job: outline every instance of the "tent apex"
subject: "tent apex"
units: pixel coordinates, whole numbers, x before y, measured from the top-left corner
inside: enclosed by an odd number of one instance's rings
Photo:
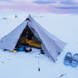
[[[29,14],[27,18],[30,18],[31,16],[31,14]]]
[[[26,19],[27,22],[27,20],[30,21],[31,15],[29,14]]]

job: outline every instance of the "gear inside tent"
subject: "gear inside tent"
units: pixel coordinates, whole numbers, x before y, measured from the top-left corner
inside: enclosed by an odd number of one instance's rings
[[[19,39],[15,48],[17,51],[21,46],[23,48],[24,45],[24,49],[26,52],[26,48],[31,47],[32,47],[36,48],[41,49],[41,43],[40,39],[39,39],[34,35],[32,31],[29,27],[27,23],[27,25],[25,29],[24,29]],[[23,49],[22,48],[22,50],[23,50]]]

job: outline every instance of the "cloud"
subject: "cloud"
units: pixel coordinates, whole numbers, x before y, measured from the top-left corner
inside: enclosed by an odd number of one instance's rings
[[[78,10],[78,1],[77,3],[78,0],[74,1],[75,0],[59,0],[58,4],[57,2],[54,4],[52,4],[52,7],[59,9],[72,9],[75,10],[73,9]]]
[[[20,6],[25,4],[26,5],[31,5],[33,0],[1,0],[3,1],[0,0],[0,6],[2,9],[1,5],[2,6],[6,8],[7,5],[8,7],[15,6],[13,7],[17,6]]]
[[[9,9],[7,10],[20,10],[30,12],[39,12],[37,13],[42,12],[48,12],[49,6],[48,5],[44,6],[46,5],[42,5],[34,4],[31,0],[30,2],[26,0],[25,1],[24,3],[24,0],[22,2],[21,0],[17,1],[19,0],[15,1],[14,0],[11,2],[1,2],[0,5],[0,10],[3,10],[1,9],[5,10]]]
[[[55,0],[35,0],[34,3],[41,4],[48,4],[55,3],[57,1]]]
[[[70,14],[78,14],[78,0],[59,0],[59,3],[52,4],[52,8],[55,8],[57,10],[48,10],[55,13]]]
[[[11,0],[14,2],[33,2],[35,0]]]
[[[37,12],[47,12],[45,13],[49,12],[60,13],[73,13],[71,12],[76,13],[78,13],[78,0],[5,0],[7,1],[4,0],[2,1],[0,1],[0,9],[5,9],[3,10],[7,9],[5,10],[9,9],[18,10],[29,11],[31,11],[34,12],[32,11]]]
[[[50,6],[51,4],[53,7],[60,7],[58,8],[62,7],[66,7],[67,5],[68,8],[72,6],[72,7],[76,7],[77,9],[78,4],[78,0],[35,0],[34,3],[37,4],[48,5]],[[50,5],[49,5],[49,4],[50,4]]]
[[[60,3],[67,4],[72,4],[74,2],[71,0],[61,0]]]
[[[57,10],[50,10],[49,12],[53,13],[54,11],[54,13],[65,14],[78,14],[78,7],[73,7],[75,8],[71,7],[63,7],[59,8],[54,8]]]
[[[78,0],[59,0],[60,4],[72,5],[71,4],[73,5],[78,4]]]
[[[0,0],[1,1],[7,1],[5,2],[10,1],[12,0],[10,0]]]
[[[78,3],[78,0],[71,0],[73,1]]]

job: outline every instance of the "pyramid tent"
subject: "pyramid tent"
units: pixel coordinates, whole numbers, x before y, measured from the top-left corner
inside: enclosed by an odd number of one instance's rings
[[[59,53],[61,53],[65,45],[65,43],[57,38],[53,35],[51,34],[46,30],[39,24],[29,15],[22,23],[11,32],[7,35],[3,37],[0,41],[0,47],[1,49],[5,49],[14,50],[21,36],[21,35],[27,26],[28,26],[33,33],[38,39],[39,40],[41,41],[41,46],[46,55],[50,57],[53,61],[56,61],[57,59],[57,55],[58,57]]]

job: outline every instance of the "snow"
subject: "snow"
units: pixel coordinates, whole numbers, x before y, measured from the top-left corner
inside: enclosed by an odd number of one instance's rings
[[[31,14],[35,19],[38,22],[46,29],[51,33],[53,34],[62,40],[68,43],[61,55],[59,56],[56,63],[54,63],[46,56],[39,53],[41,52],[37,49],[34,49],[33,47],[33,51],[31,53],[27,53],[23,52],[13,53],[1,50],[0,51],[0,78],[77,78],[78,74],[77,75],[78,71],[78,67],[76,68],[74,68],[70,66],[66,66],[63,64],[63,60],[66,53],[67,52],[72,52],[72,54],[77,53],[78,51],[78,43],[77,45],[78,40],[77,33],[78,33],[77,28],[78,22],[77,24],[78,16],[78,15],[71,15],[67,14],[65,15],[57,14],[59,15],[53,14],[42,14],[36,15],[38,14],[35,13]],[[6,15],[5,12],[0,12],[0,39],[4,36],[6,35],[14,29],[25,19],[26,19],[26,18],[28,14],[27,14],[23,12],[6,12]],[[40,71],[38,71],[38,67],[40,67]],[[15,16],[16,15],[19,17],[15,18]],[[8,19],[3,19],[5,17]]]
[[[28,78],[26,77],[31,78],[37,78],[35,77],[40,78],[45,77],[46,78],[51,77],[53,70],[51,67],[53,66],[54,68],[55,66],[54,62],[53,65],[49,60],[49,59],[42,55],[38,55],[39,53],[38,54],[39,50],[37,53],[37,49],[36,52],[34,49],[33,51],[35,52],[31,53],[23,53],[25,52],[17,53],[14,54],[14,53],[5,52],[1,51],[0,54],[1,58],[0,59],[0,71],[1,75],[0,76],[2,78],[6,78],[4,77],[11,78],[9,77],[14,78],[19,78],[17,77],[22,78]],[[39,73],[38,69],[38,56],[39,58],[39,66],[41,70],[40,71]],[[57,68],[57,70],[54,70],[55,72],[60,69]],[[57,72],[56,74],[58,74]],[[53,76],[55,76],[54,74]]]
[[[77,70],[78,68],[73,68],[70,66],[66,66],[63,64],[63,60],[65,55],[65,53],[62,53],[59,57],[57,62],[55,63],[54,63],[48,58],[46,58],[48,57],[41,54],[39,56],[40,51],[39,53],[39,50],[35,49],[33,49],[32,53],[27,53],[23,52],[13,53],[0,50],[0,78],[7,78],[5,77],[10,78],[10,77],[13,78],[19,78],[17,77],[22,78],[28,78],[26,77],[31,78],[37,78],[35,77],[40,78],[73,78],[77,76],[78,76],[77,72],[78,72]],[[40,67],[40,71],[38,71],[38,67]],[[39,61],[39,66],[38,63],[38,59]]]

